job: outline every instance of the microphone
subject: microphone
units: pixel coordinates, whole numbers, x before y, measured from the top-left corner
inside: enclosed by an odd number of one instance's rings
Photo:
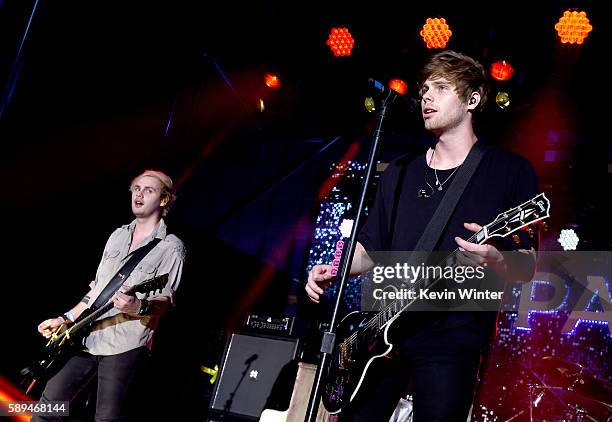
[[[382,96],[387,100],[395,101],[396,99],[400,98],[408,102],[408,111],[411,112],[420,111],[420,99],[409,96],[399,94],[399,93],[383,83],[373,78],[369,78],[368,83],[375,91],[378,95]]]
[[[398,97],[400,94],[393,90],[383,83],[375,79],[369,77],[368,81],[369,85],[380,95]]]

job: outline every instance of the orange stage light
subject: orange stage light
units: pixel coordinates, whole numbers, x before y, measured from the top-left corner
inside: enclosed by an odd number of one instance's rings
[[[427,46],[427,48],[444,48],[452,35],[452,32],[446,22],[445,18],[428,18],[420,33],[420,34]]]
[[[490,71],[491,76],[495,79],[501,81],[506,81],[512,77],[514,70],[510,63],[506,61],[498,61],[493,63],[492,63]]]
[[[281,87],[281,83],[279,77],[276,75],[271,73],[267,73],[264,75],[264,79],[265,85],[272,89],[277,89]]]
[[[332,28],[328,39],[326,43],[331,49],[335,57],[336,56],[350,56],[355,42],[347,27],[342,27],[340,28]]]
[[[584,11],[574,11],[566,10],[555,26],[555,28],[562,43],[578,44],[582,44],[592,29],[586,14]]]
[[[405,95],[407,91],[407,86],[406,82],[400,79],[391,79],[388,84],[389,88],[401,95]]]
[[[17,402],[22,401],[29,401],[34,400],[28,396],[15,386],[6,379],[0,375],[0,406],[2,406],[4,411],[8,411],[8,404]],[[23,422],[28,422],[31,417],[24,414],[17,414],[9,418],[14,421]]]

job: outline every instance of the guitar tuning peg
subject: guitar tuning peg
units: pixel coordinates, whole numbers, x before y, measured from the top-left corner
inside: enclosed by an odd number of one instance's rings
[[[513,233],[512,238],[516,245],[519,245],[521,241],[519,236],[516,234],[514,234]]]

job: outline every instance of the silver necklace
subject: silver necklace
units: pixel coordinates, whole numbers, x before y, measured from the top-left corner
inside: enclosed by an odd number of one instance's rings
[[[434,167],[434,172],[436,181],[435,184],[438,191],[443,191],[443,186],[454,174],[458,170],[459,166],[442,182],[440,182],[437,173],[436,169]],[[420,189],[418,192],[418,198],[428,198],[432,196],[435,192],[434,188],[425,178],[426,185],[430,189],[431,193],[430,193],[425,189]],[[435,146],[429,161],[428,167],[431,168],[435,152]]]
[[[442,191],[443,190],[443,186],[455,173],[459,168],[461,166],[457,166],[453,172],[442,182],[439,181],[436,169],[434,166],[434,171],[436,182],[436,186],[438,191]],[[431,164],[431,162],[435,153],[435,147],[434,147],[430,161]]]

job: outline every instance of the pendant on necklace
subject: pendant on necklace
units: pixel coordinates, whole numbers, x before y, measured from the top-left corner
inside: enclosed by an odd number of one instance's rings
[[[437,189],[438,191],[442,191],[443,188],[441,184],[439,185],[438,185]]]

